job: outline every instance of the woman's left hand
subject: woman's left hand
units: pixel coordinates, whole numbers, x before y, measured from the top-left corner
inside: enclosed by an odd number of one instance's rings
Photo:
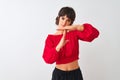
[[[77,28],[77,26],[67,26],[63,27],[58,27],[57,30],[69,30],[70,31],[78,29]]]
[[[64,30],[71,31],[76,30],[83,31],[84,30],[84,26],[82,25],[69,25],[71,26],[59,27],[58,26],[57,30]]]

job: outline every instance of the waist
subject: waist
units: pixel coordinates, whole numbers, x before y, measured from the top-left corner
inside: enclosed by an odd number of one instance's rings
[[[78,60],[76,60],[74,61],[69,63],[63,64],[56,64],[56,68],[64,71],[69,71],[74,70],[79,68]]]
[[[73,57],[69,57],[59,58],[56,62],[56,64],[65,64],[70,63],[74,61],[79,59],[79,57],[77,56],[71,56]]]

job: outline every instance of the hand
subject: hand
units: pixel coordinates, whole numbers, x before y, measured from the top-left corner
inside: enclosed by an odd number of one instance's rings
[[[78,29],[77,28],[77,26],[67,26],[63,27],[58,27],[57,30],[67,30],[68,31],[69,30],[70,31]]]
[[[57,30],[64,30],[71,31],[76,30],[83,31],[84,30],[84,26],[82,25],[69,25],[71,26],[59,27],[58,26]]]
[[[67,40],[65,39],[67,30],[64,30],[63,33],[63,35],[60,41],[56,47],[56,51],[59,52],[60,50],[69,40]]]

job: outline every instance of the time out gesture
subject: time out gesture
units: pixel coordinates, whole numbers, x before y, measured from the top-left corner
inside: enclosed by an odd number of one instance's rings
[[[68,25],[70,26],[58,27],[57,30],[64,30],[71,31],[76,30],[83,31],[84,30],[84,26],[82,25]]]

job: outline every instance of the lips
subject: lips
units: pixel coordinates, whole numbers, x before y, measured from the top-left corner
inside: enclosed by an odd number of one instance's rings
[[[65,25],[62,25],[62,27],[65,27]]]

